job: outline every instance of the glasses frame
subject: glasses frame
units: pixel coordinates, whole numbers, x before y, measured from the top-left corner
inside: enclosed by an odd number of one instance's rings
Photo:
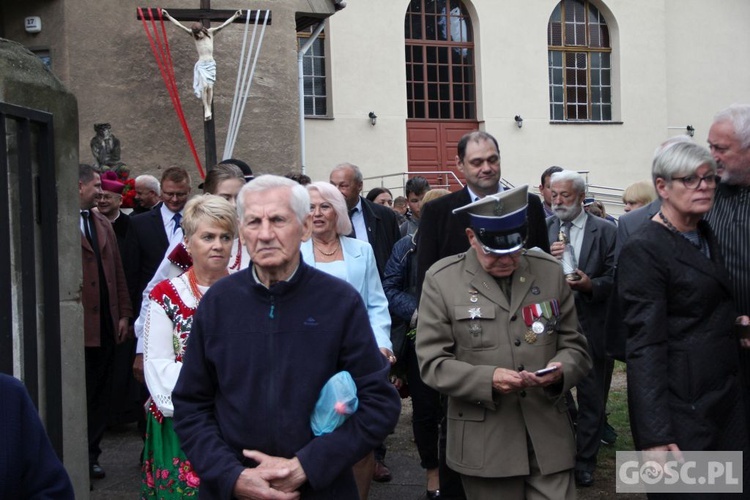
[[[717,183],[718,176],[714,173],[699,177],[695,174],[681,177],[671,177],[671,181],[680,180],[685,188],[695,190],[700,187],[701,183],[705,183],[707,188],[715,187]],[[690,184],[697,180],[694,186]]]

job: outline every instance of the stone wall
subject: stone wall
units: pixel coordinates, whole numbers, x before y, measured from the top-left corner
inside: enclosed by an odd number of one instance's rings
[[[79,203],[77,187],[78,173],[78,139],[76,99],[51,72],[47,70],[40,60],[18,43],[0,39],[0,101],[52,113],[54,124],[55,174],[58,197],[58,253],[62,356],[63,400],[63,450],[65,465],[74,482],[78,498],[88,498],[88,461],[86,423],[86,390],[84,370],[84,348],[80,299],[81,279],[81,264],[79,220]],[[36,228],[21,227],[19,231],[37,231],[35,238],[37,244],[44,244],[44,235]],[[43,349],[39,362],[42,371],[45,361]],[[40,389],[44,392],[43,379],[40,373]],[[37,276],[37,280],[44,280],[45,276]],[[38,342],[43,346],[43,339],[38,337]],[[18,185],[10,180],[11,188]],[[37,256],[37,270],[41,267]]]

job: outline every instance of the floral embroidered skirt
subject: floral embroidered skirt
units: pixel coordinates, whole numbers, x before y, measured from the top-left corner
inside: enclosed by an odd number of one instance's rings
[[[180,447],[178,438],[174,431],[172,418],[162,417],[161,422],[149,411],[146,416],[147,420],[147,427],[142,470],[142,478],[141,499],[148,499],[155,498],[162,499],[172,499],[198,496],[199,479]]]

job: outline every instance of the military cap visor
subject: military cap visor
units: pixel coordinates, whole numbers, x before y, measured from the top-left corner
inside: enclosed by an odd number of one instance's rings
[[[524,185],[489,196],[454,210],[454,213],[467,212],[469,216],[469,225],[476,236],[484,252],[500,255],[516,252],[523,247],[527,234],[527,192],[528,186]]]
[[[527,236],[527,224],[525,221],[525,210],[524,212],[524,221],[521,226],[513,229],[498,230],[494,230],[484,227],[476,227],[472,225],[472,229],[485,253],[490,253],[498,255],[503,255],[516,252],[523,247]]]

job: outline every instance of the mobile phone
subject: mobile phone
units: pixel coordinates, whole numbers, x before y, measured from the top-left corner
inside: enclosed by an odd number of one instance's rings
[[[540,377],[556,371],[559,369],[559,365],[554,365],[549,367],[538,370],[534,372],[535,375]]]

